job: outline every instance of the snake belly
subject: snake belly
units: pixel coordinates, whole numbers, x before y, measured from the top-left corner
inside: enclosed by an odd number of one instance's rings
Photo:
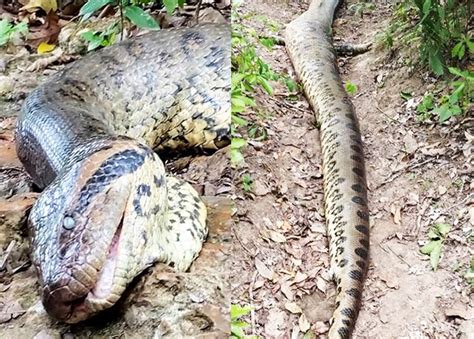
[[[38,187],[45,189],[32,209],[28,221],[30,232],[32,261],[38,271],[43,305],[48,313],[63,322],[76,323],[114,305],[130,282],[145,269],[156,262],[165,262],[180,270],[186,270],[199,253],[207,234],[205,206],[189,184],[165,174],[164,166],[155,151],[197,148],[213,150],[229,143],[230,119],[230,33],[228,25],[219,24],[159,31],[128,40],[84,57],[33,91],[26,99],[17,123],[16,138],[18,156]]]
[[[309,102],[317,114],[316,120],[320,126],[320,139],[322,148],[324,181],[324,207],[328,229],[331,269],[337,286],[336,307],[332,317],[329,338],[350,338],[355,325],[359,310],[364,281],[368,266],[369,240],[369,215],[367,201],[367,189],[363,150],[358,122],[353,106],[344,89],[336,65],[331,36],[331,27],[334,13],[338,4],[338,0],[313,0],[308,10],[291,22],[287,27],[285,33],[285,44],[297,74],[302,83]]]

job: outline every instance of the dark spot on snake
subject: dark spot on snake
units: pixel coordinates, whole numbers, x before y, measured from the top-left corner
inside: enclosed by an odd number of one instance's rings
[[[357,299],[359,299],[361,295],[360,291],[359,290],[355,288],[352,288],[348,290],[347,289],[346,294],[347,294]]]
[[[366,235],[369,235],[369,230],[367,226],[363,225],[356,225],[355,227],[357,231],[358,231]]]
[[[364,199],[360,197],[356,196],[353,196],[351,200],[355,203],[360,205],[364,205],[365,203]]]
[[[350,139],[354,142],[360,144],[362,144],[362,142],[359,135],[350,135]]]
[[[145,195],[149,197],[150,195],[151,197],[151,189],[149,185],[145,184],[140,184],[137,188],[137,195],[141,196]]]
[[[154,182],[155,186],[160,187],[162,186],[164,181],[164,178],[161,174],[159,177],[155,175],[154,176]]]
[[[338,247],[336,250],[336,256],[339,255],[340,255],[344,252],[344,248],[342,247]]]
[[[356,248],[355,251],[355,253],[359,256],[364,259],[367,259],[368,253],[365,249],[361,248]]]
[[[354,311],[350,308],[346,308],[341,310],[341,314],[349,318],[350,319],[355,319],[356,315]]]
[[[340,286],[338,287],[337,288],[337,293],[341,293],[342,289],[342,287]]]
[[[362,219],[363,219],[363,220],[368,222],[369,220],[369,216],[366,212],[362,211],[358,210],[360,211],[357,211],[357,215]]]
[[[343,319],[342,322],[344,325],[349,327],[350,325],[351,327],[351,321],[346,319]]]
[[[342,259],[339,264],[339,268],[340,266],[341,268],[346,266],[348,262],[348,260],[346,259]]]
[[[142,208],[140,203],[140,199],[139,198],[135,198],[133,201],[133,204],[135,212],[140,216],[144,216]]]
[[[345,339],[350,338],[350,332],[349,328],[345,327],[342,327],[338,329],[338,333],[341,337],[341,339]]]
[[[358,129],[356,125],[352,123],[348,123],[347,125],[346,123],[346,127],[356,132],[358,131]]]
[[[339,246],[340,245],[348,239],[345,237],[340,237],[336,240],[335,244]]]
[[[355,167],[352,170],[354,173],[361,177],[365,176],[364,175],[364,171],[361,168]]]
[[[356,261],[357,266],[361,268],[363,271],[365,268],[365,262],[363,261]]]
[[[353,270],[349,272],[349,277],[352,279],[356,280],[360,282],[362,282],[362,278],[363,276],[361,271],[355,270]]]
[[[362,186],[358,184],[355,184],[351,186],[352,190],[354,190],[354,191],[359,193],[363,192],[363,188]]]
[[[344,209],[343,205],[338,205],[340,206],[337,206],[333,212],[333,214],[340,214],[343,210]]]
[[[354,151],[358,153],[362,153],[362,148],[361,150],[360,146],[356,145],[351,145],[350,148]]]
[[[361,163],[362,163],[362,158],[359,156],[355,155],[351,155],[351,157],[350,158],[356,162]]]
[[[343,230],[339,230],[335,232],[335,236],[337,237],[341,236],[344,232]]]
[[[364,245],[364,248],[368,249],[369,247],[369,241],[368,241],[365,239],[360,239],[359,242],[363,247]]]

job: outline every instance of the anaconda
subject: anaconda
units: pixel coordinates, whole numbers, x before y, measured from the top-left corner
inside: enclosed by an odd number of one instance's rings
[[[59,320],[70,323],[79,322],[114,304],[131,281],[146,268],[156,262],[172,264],[179,270],[186,270],[199,253],[207,233],[205,206],[189,184],[165,174],[163,163],[154,151],[196,148],[214,149],[229,143],[230,119],[230,34],[228,26],[220,24],[152,32],[104,49],[81,59],[33,91],[25,101],[16,128],[17,153],[25,168],[38,186],[45,189],[32,209],[28,221],[31,232],[31,257],[39,275],[42,299],[46,310]]]
[[[359,310],[364,281],[368,266],[369,240],[369,217],[365,168],[361,137],[358,121],[352,104],[343,87],[337,68],[332,44],[331,29],[334,13],[338,4],[338,0],[313,0],[308,10],[291,22],[287,27],[285,33],[285,43],[296,72],[303,85],[307,99],[317,114],[316,119],[320,127],[320,139],[323,155],[324,193],[324,203],[330,246],[331,267],[337,287],[336,305],[329,332],[329,338],[349,338],[354,328]]]

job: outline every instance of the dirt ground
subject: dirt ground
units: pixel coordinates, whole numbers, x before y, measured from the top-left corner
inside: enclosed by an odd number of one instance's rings
[[[25,218],[38,193],[32,192],[32,185],[16,156],[14,142],[14,129],[16,118],[24,98],[30,91],[64,66],[56,63],[41,71],[30,71],[26,70],[38,57],[33,58],[20,47],[11,49],[0,49],[0,95],[0,338],[33,338],[38,339],[61,338],[174,338],[182,337],[221,338],[229,333],[230,320],[229,316],[230,290],[228,279],[231,230],[231,203],[229,197],[231,179],[228,149],[223,149],[210,156],[188,156],[167,161],[167,167],[169,171],[191,183],[203,197],[208,209],[209,236],[200,255],[187,273],[178,273],[164,265],[158,265],[149,269],[134,282],[128,292],[114,308],[86,322],[71,326],[59,324],[47,315],[40,300],[36,273],[28,258],[29,248]]]
[[[361,125],[367,166],[371,223],[371,262],[363,296],[363,304],[354,336],[358,338],[474,338],[474,297],[464,276],[473,255],[474,195],[472,144],[473,116],[467,116],[444,125],[417,122],[414,106],[434,80],[406,66],[398,53],[390,55],[383,49],[374,47],[369,52],[353,57],[340,57],[338,61],[343,80],[349,80],[359,88],[352,98]],[[318,130],[314,126],[314,116],[303,96],[291,97],[283,86],[274,83],[276,93],[271,97],[260,92],[257,96],[258,105],[244,116],[266,130],[269,138],[262,141],[250,141],[244,152],[245,165],[233,173],[236,185],[237,219],[234,234],[236,241],[232,279],[232,304],[251,305],[254,311],[244,319],[251,325],[245,332],[267,338],[298,338],[325,337],[334,305],[334,287],[328,273],[329,265],[326,232],[323,213],[321,159]],[[258,36],[283,36],[284,25],[306,10],[306,5],[296,1],[246,1],[239,11],[245,18],[244,25],[255,29]],[[334,26],[335,40],[359,44],[375,41],[375,35],[387,27],[391,12],[389,6],[375,1],[376,8],[360,17],[347,9],[354,1],[347,1],[339,11]],[[448,223],[451,228],[444,243],[438,270],[433,272],[427,255],[420,254],[420,247],[427,242],[429,229],[436,223]],[[295,77],[284,46],[277,46],[270,51],[260,45],[259,52],[275,71]],[[252,192],[244,192],[241,177],[248,173],[253,180]],[[401,91],[412,93],[414,99],[406,102],[400,96]]]

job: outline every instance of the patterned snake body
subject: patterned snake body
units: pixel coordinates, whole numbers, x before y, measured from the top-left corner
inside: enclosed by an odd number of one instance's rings
[[[358,121],[351,102],[344,90],[335,62],[331,36],[331,28],[334,12],[338,4],[338,0],[313,0],[308,10],[288,25],[285,34],[285,42],[292,62],[305,90],[306,95],[314,110],[318,112],[317,121],[320,126],[323,161],[325,208],[330,245],[331,269],[337,285],[336,307],[329,332],[329,338],[350,338],[359,312],[362,289],[368,266],[369,240],[369,215],[367,201],[367,191],[363,150]]]
[[[178,270],[186,270],[198,254],[207,233],[205,207],[190,185],[165,174],[163,163],[153,150],[193,148],[215,149],[228,143],[230,123],[230,32],[227,25],[204,25],[196,28],[187,28],[149,33],[84,57],[32,92],[25,101],[16,129],[17,152],[26,169],[38,186],[45,189],[30,213],[29,226],[31,232],[32,260],[39,274],[43,304],[49,313],[60,320],[70,323],[81,321],[114,304],[127,286],[139,273],[157,261],[174,264]]]

